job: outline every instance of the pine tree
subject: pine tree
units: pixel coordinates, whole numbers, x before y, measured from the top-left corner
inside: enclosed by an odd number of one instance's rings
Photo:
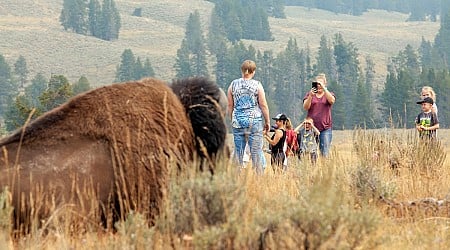
[[[269,106],[269,110],[275,108],[272,98],[274,95],[274,84],[270,84],[275,82],[275,76],[274,72],[275,72],[274,64],[275,59],[272,51],[266,51],[262,52],[262,53],[258,51],[257,58],[258,66],[257,73],[257,77],[263,85],[265,92],[266,96],[271,98],[266,98]]]
[[[72,87],[65,76],[61,75],[52,75],[50,79],[48,84],[48,88],[42,94],[39,98],[43,111],[44,112],[48,111],[59,106],[65,102],[71,97],[73,96],[73,92]]]
[[[450,102],[450,70],[441,70],[437,72],[433,71],[434,79],[436,79],[432,82],[436,84],[432,85],[435,90],[437,94],[437,100],[436,100],[438,107],[438,115],[440,124],[440,128],[449,128],[450,120],[450,110],[446,104]]]
[[[322,35],[320,40],[320,44],[317,57],[316,71],[315,74],[324,73],[329,77],[327,78],[335,78],[336,72],[335,60],[333,55],[333,51],[331,47],[329,45],[327,39],[324,35]]]
[[[445,1],[442,2],[443,7],[442,8],[441,23],[439,31],[435,38],[435,48],[436,48],[443,63],[443,68],[449,69],[450,67],[450,4],[448,3],[444,4]]]
[[[413,87],[416,81],[409,72],[408,70],[400,69],[397,73],[393,71],[393,67],[391,67],[386,80],[384,90],[382,94],[383,111],[384,117],[389,117],[389,125],[395,127],[406,127],[411,128],[414,124],[414,118],[417,112],[415,100],[417,100],[417,91]]]
[[[311,51],[308,43],[305,53],[306,53],[305,63],[306,61],[306,73],[305,80],[308,79],[312,79],[314,75],[314,72],[313,67],[311,63]]]
[[[78,81],[74,84],[72,86],[73,91],[73,95],[76,95],[87,91],[91,89],[91,88],[90,84],[88,80],[85,76],[81,76]]]
[[[271,16],[277,18],[286,18],[286,16],[284,12],[285,1],[283,0],[267,0],[262,2],[265,4],[269,16]]]
[[[29,71],[28,70],[25,58],[23,56],[19,56],[19,57],[17,60],[14,65],[14,73],[18,76],[19,84],[20,88],[24,88],[26,83]]]
[[[422,37],[421,46],[420,44],[419,50],[420,66],[423,68],[430,68],[434,66],[432,66],[433,58],[433,47],[430,41],[426,41],[424,37]]]
[[[221,88],[223,89],[227,89],[228,85],[227,72],[227,60],[228,48],[226,43],[224,40],[220,40],[219,39],[217,48],[215,53],[216,57],[216,61],[215,70],[216,81]]]
[[[351,129],[355,127],[368,128],[372,128],[375,126],[373,118],[373,112],[371,103],[371,99],[369,93],[369,88],[362,76],[358,81],[356,90],[353,101],[354,105],[352,111],[353,122],[353,126]]]
[[[155,73],[153,68],[151,64],[149,59],[147,58],[145,61],[143,69],[143,73],[142,77],[155,77]]]
[[[399,105],[399,102],[393,101],[400,97],[398,90],[397,78],[396,73],[391,70],[387,75],[385,83],[384,90],[381,95],[382,109],[384,115],[383,116],[385,119],[384,125],[386,125],[389,127],[398,127],[398,114],[401,109],[401,105]]]
[[[121,20],[119,12],[116,7],[114,0],[104,0],[102,6],[99,31],[100,38],[107,41],[118,39],[119,35],[119,31],[121,27]]]
[[[202,76],[209,77],[208,69],[207,69],[205,41],[201,27],[199,11],[194,11],[196,12],[190,14],[186,26],[185,38],[183,40],[180,48],[177,53],[177,59],[176,63],[174,67],[177,72],[177,76],[187,77],[192,76]],[[186,65],[187,62],[189,66]]]
[[[275,84],[275,89],[274,94],[272,97],[277,107],[276,113],[282,112],[287,114],[296,121],[300,121],[302,113],[299,110],[299,105],[298,100],[302,93],[303,86],[301,80],[301,67],[298,60],[301,56],[296,40],[291,38],[288,42],[285,50],[278,55],[274,62]]]
[[[16,129],[25,124],[28,118],[35,119],[43,113],[43,108],[40,102],[39,98],[44,92],[46,90],[48,81],[40,72],[31,80],[31,84],[25,87],[24,94],[16,96],[13,101],[9,105],[7,111],[5,115],[5,123],[7,131],[12,131]],[[31,113],[33,115],[30,117]]]
[[[349,124],[349,122],[346,122],[348,116],[346,115],[349,113],[346,108],[345,105],[344,99],[348,96],[346,93],[344,95],[344,90],[342,85],[337,83],[338,82],[332,79],[331,80],[327,79],[328,85],[328,89],[331,91],[335,94],[336,100],[332,107],[333,129],[347,129],[353,125],[346,126],[345,124]]]
[[[89,14],[88,12],[89,20],[89,27],[90,33],[92,36],[100,38],[101,36],[101,31],[100,27],[102,22],[101,20],[102,16],[102,11],[101,6],[98,0],[90,0],[89,3]]]
[[[143,78],[144,74],[144,68],[142,63],[140,57],[137,57],[136,62],[135,60],[134,71],[134,79],[138,80],[139,79]]]
[[[31,80],[31,84],[25,88],[25,96],[26,98],[29,102],[32,108],[37,108],[39,111],[42,110],[39,98],[46,89],[47,89],[48,81],[41,72],[35,75],[35,77]],[[39,112],[36,113],[39,114]]]
[[[215,7],[217,15],[221,18],[224,25],[226,36],[229,41],[234,42],[239,41],[242,37],[244,31],[242,25],[240,18],[239,11],[240,9],[236,7],[237,3],[232,0],[223,0],[225,1],[220,1],[216,3]]]
[[[9,65],[6,61],[4,57],[0,53],[0,116],[3,116],[9,104],[18,93],[18,87],[17,85],[12,78],[11,69]]]
[[[135,77],[135,57],[131,49],[125,49],[121,56],[121,63],[117,66],[116,75],[116,81],[121,82],[132,80],[136,80]]]
[[[63,0],[63,8],[60,15],[60,19],[59,19],[65,30],[71,30],[76,33],[81,34],[87,34],[88,27],[87,4],[85,0]]]
[[[208,48],[211,53],[216,54],[220,53],[223,48],[224,44],[226,47],[226,34],[224,25],[223,21],[223,17],[220,17],[218,8],[216,4],[211,14],[210,20],[210,25],[208,34],[207,39]]]
[[[186,43],[186,39],[183,39],[182,42],[180,49],[177,50],[177,54],[176,61],[174,67],[174,68],[176,72],[176,78],[184,78],[189,77],[193,75],[190,56],[190,51],[189,51]]]
[[[355,90],[357,89],[357,85],[359,78],[359,65],[357,48],[351,43],[346,43],[344,40],[342,35],[339,33],[335,35],[334,44],[334,57],[336,62],[338,78],[337,81],[342,87],[345,92],[346,96],[349,96],[351,98],[346,98],[342,99],[346,110],[351,110],[354,104],[351,97],[355,95]],[[352,116],[349,111],[346,115],[345,123],[345,127],[352,127]]]
[[[410,0],[410,4],[409,2],[410,8],[410,15],[407,20],[410,21],[424,21],[426,17],[427,13],[427,6],[429,3],[430,0],[426,1],[429,2],[427,3],[422,0]]]
[[[366,89],[368,101],[366,104],[367,106],[367,115],[366,120],[371,122],[367,123],[368,128],[374,128],[378,126],[380,122],[380,116],[379,118],[380,113],[376,113],[379,107],[379,101],[376,96],[373,90],[375,86],[374,87],[375,79],[375,65],[371,56],[367,55],[365,59],[366,59],[366,66],[364,76],[365,81],[364,86]],[[362,72],[360,75],[363,76]]]
[[[33,110],[32,106],[28,99],[23,95],[14,98],[13,102],[9,103],[7,110],[5,114],[5,122],[6,130],[10,132],[24,125],[29,117]],[[32,118],[38,117],[34,112]]]

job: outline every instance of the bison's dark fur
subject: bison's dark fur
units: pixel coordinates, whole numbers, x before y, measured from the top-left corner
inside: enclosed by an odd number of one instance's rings
[[[2,152],[0,159],[0,187],[8,186],[12,194],[12,203],[14,207],[15,228],[22,232],[26,232],[32,218],[46,218],[57,209],[73,207],[76,212],[94,221],[103,221],[108,225],[131,210],[143,213],[151,220],[158,214],[168,181],[168,168],[176,165],[179,169],[193,165],[195,158],[202,158],[202,164],[211,168],[215,158],[224,149],[226,130],[223,113],[220,107],[224,100],[223,92],[213,83],[203,78],[190,78],[183,80],[177,80],[170,86],[160,80],[149,79],[106,86],[78,95],[59,107],[46,113],[25,127],[0,141]]]

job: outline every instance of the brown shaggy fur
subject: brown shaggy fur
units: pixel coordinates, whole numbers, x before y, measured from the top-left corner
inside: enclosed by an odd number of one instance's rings
[[[196,80],[201,84],[187,84],[193,79],[189,78],[188,79],[176,80],[172,83],[172,89],[184,105],[187,114],[192,123],[192,127],[197,138],[196,143],[197,152],[199,152],[203,159],[212,160],[209,156],[214,157],[217,152],[221,152],[225,144],[226,130],[226,126],[223,121],[226,114],[227,102],[226,103],[227,98],[224,92],[215,84],[208,84],[208,80],[204,78]],[[212,169],[209,170],[213,173]],[[207,164],[210,166],[213,164]]]
[[[44,114],[26,127],[1,140],[2,153],[0,157],[0,187],[8,186],[12,193],[13,205],[15,209],[15,226],[21,233],[26,232],[32,218],[45,218],[57,208],[64,206],[74,206],[75,211],[98,221],[99,217],[109,226],[119,217],[123,218],[131,210],[143,213],[151,220],[158,214],[168,181],[168,167],[177,166],[181,169],[193,161],[196,155],[211,159],[224,147],[226,131],[223,116],[216,104],[221,101],[220,89],[213,83],[203,78],[192,78],[175,82],[176,89],[175,93],[166,83],[155,79],[144,79],[140,81],[115,84],[99,88],[77,96],[61,106]],[[206,148],[207,155],[202,149],[202,145]],[[206,92],[198,91],[205,88]]]

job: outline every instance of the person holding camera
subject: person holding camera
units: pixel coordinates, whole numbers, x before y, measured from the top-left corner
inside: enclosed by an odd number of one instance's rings
[[[327,88],[327,83],[326,79],[325,74],[319,74],[315,79],[312,84],[311,88],[305,95],[303,99],[303,107],[307,112],[307,116],[313,119],[314,125],[320,132],[319,139],[319,148],[322,156],[328,157],[331,146],[332,136],[332,113],[331,115],[332,106],[335,102],[336,98],[333,92],[330,92]]]

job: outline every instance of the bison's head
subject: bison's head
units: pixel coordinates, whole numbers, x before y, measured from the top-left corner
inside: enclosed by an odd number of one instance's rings
[[[171,86],[173,91],[179,98],[186,111],[188,116],[191,121],[196,138],[196,147],[200,156],[212,163],[215,159],[225,148],[226,131],[225,118],[227,103],[226,95],[216,84],[206,78],[200,77],[194,77],[178,80],[174,80]]]

